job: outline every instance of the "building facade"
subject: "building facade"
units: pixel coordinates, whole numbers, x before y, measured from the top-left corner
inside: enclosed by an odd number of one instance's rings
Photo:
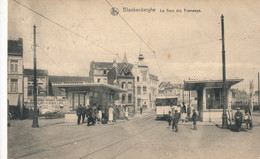
[[[92,61],[90,64],[90,69],[89,74],[90,82],[93,83],[98,83],[105,84],[109,83],[107,81],[107,74],[110,70],[112,68],[113,64],[112,62],[98,62]]]
[[[249,98],[249,93],[248,93],[244,90],[235,89],[231,89],[232,97],[232,106],[240,106],[247,105],[249,104],[249,100],[250,96]]]
[[[126,91],[124,92],[120,92],[118,95],[118,99],[116,102],[116,104],[121,105],[128,107],[130,112],[134,112],[135,110],[135,87],[135,79],[132,73],[132,71],[133,65],[128,63],[126,57],[126,55],[123,62],[124,63],[118,66],[115,60],[114,59],[113,66],[107,75],[108,79],[108,84],[117,86]]]
[[[150,71],[148,65],[145,63],[143,54],[139,54],[138,61],[138,62],[133,68],[133,74],[135,77],[135,98],[136,108],[138,109],[141,107],[145,109],[149,109],[150,110],[155,108],[155,98],[157,94],[158,90],[158,77],[154,75],[149,72]]]
[[[36,79],[37,87],[37,96],[48,96],[49,94],[49,83],[48,72],[47,70],[43,70],[37,69],[36,73],[37,75]],[[34,81],[34,70],[32,69],[24,69],[23,73],[24,75],[24,101],[27,102],[27,100],[33,98],[33,93]]]
[[[183,85],[184,84],[173,84],[169,82],[161,82],[159,86],[159,95],[168,96],[174,96],[178,97],[178,104],[183,103],[183,102],[187,105],[196,106],[197,102],[197,92],[195,91],[185,91]]]
[[[149,83],[150,83],[149,87],[150,91],[149,89],[149,95],[150,105],[152,109],[154,109],[156,105],[155,104],[156,96],[158,96],[158,84],[159,80],[157,76],[150,73],[149,74]]]
[[[8,104],[9,106],[13,106],[12,111],[9,107],[9,111],[11,111],[13,116],[14,114],[17,118],[19,115],[22,119],[23,113],[23,42],[22,38],[17,39],[19,40],[8,40],[8,76],[7,80],[8,88]],[[13,111],[16,110],[18,111]]]

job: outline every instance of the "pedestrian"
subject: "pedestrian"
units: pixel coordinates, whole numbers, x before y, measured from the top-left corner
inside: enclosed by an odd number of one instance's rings
[[[172,112],[170,111],[169,110],[167,119],[168,123],[168,127],[172,126],[171,125],[172,117]]]
[[[141,105],[140,109],[140,113],[142,116],[142,114],[143,109]]]
[[[87,123],[88,123],[87,126],[90,126],[90,123],[92,119],[91,118],[91,107],[90,109],[89,104],[87,108],[86,107],[86,111]]]
[[[250,114],[249,111],[245,114],[245,120],[247,129],[251,129],[250,130],[253,128],[252,119]]]
[[[172,117],[172,130],[173,132],[175,128],[175,132],[178,132],[178,125],[180,114],[179,115],[178,110],[175,110],[175,112]]]
[[[109,119],[109,122],[112,123],[114,116],[113,118],[114,112],[114,110],[112,106],[110,106],[109,111],[109,117],[108,115]]]
[[[128,120],[128,107],[125,107],[124,116],[125,119]]]
[[[101,125],[102,123],[102,111],[100,107],[98,110],[98,120]]]
[[[82,115],[82,125],[84,123],[86,114],[86,108],[85,104],[82,108],[81,117]]]
[[[197,114],[194,108],[192,117],[193,125],[193,130],[197,130],[197,125],[196,124],[197,118]]]
[[[240,131],[241,129],[242,122],[243,116],[244,115],[240,112],[240,108],[238,106],[237,111],[238,112],[236,112],[234,117],[235,117],[236,131]]]
[[[96,111],[96,106],[95,108],[93,105],[91,115],[92,123],[93,127],[96,123],[96,116],[97,112]]]
[[[77,110],[76,108],[76,112],[78,119],[77,120],[77,124],[80,125],[81,117],[82,110],[81,105],[78,105]]]
[[[190,117],[191,112],[191,108],[190,105],[188,105],[187,112],[188,117]]]
[[[183,113],[186,113],[186,106],[184,101],[183,104]]]

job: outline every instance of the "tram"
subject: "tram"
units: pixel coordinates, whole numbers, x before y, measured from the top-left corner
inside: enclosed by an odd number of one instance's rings
[[[156,114],[157,118],[167,118],[169,115],[169,111],[171,111],[171,112],[175,109],[177,109],[177,105],[178,97],[174,96],[157,96],[156,99],[155,103],[156,105]]]

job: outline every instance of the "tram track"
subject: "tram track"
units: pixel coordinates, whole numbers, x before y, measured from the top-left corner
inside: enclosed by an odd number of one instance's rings
[[[16,150],[16,152],[18,151],[22,151],[28,149],[34,148],[38,146],[39,145],[44,144],[45,141],[38,143],[37,144],[26,147]],[[126,123],[128,122],[126,121],[122,121],[118,123],[114,123],[113,125],[102,125],[105,127],[109,127],[123,123],[127,122]],[[69,135],[65,136],[63,136],[56,138],[55,137],[55,142],[53,143],[56,143],[56,141],[59,141],[65,137],[66,138],[71,136]],[[62,124],[65,122],[60,122],[58,123],[50,124],[43,126],[45,127],[55,125]],[[82,140],[86,140],[86,139],[100,136],[106,133],[101,133],[100,135],[92,136],[91,136],[87,138],[82,139]],[[78,135],[73,137],[75,138],[78,138],[86,134],[86,132],[80,134],[76,134]],[[146,120],[147,120],[153,117],[145,117],[141,119]],[[138,118],[136,118],[132,120],[132,122],[137,121],[135,120],[140,118]],[[111,132],[109,131],[110,132],[105,132],[107,133]],[[112,129],[111,131],[113,131]]]
[[[152,126],[142,130],[137,133],[130,135],[127,137],[116,141],[112,143],[102,147],[96,150],[84,155],[79,157],[79,159],[83,159],[89,157],[89,156],[99,152],[110,147],[120,143],[124,141],[132,138],[142,133],[144,133],[144,132],[149,130],[159,125],[161,123],[158,123]],[[135,145],[129,147],[132,147],[137,144],[133,144]],[[115,156],[117,156],[116,154]],[[121,152],[120,153],[121,155]]]
[[[79,143],[87,140],[97,138],[104,135],[108,135],[114,132],[115,131],[112,126],[113,126],[113,125],[105,125],[104,128],[111,128],[111,130],[105,132],[90,136],[82,138],[81,137],[85,135],[86,132],[78,134],[75,138],[75,136],[73,137],[74,139],[68,142],[57,144],[57,142],[52,143],[47,147],[37,146],[35,145],[24,148],[23,148],[17,151],[22,151],[26,149],[29,150],[27,149],[35,148],[35,146],[36,146],[36,149],[34,152],[31,152],[27,154],[21,155],[14,157],[16,159],[17,158],[24,158],[30,156],[47,151],[53,149],[60,148],[64,146],[71,145],[75,143]],[[110,144],[97,150],[97,152],[102,150],[106,148],[107,147],[109,147],[121,142],[135,136],[143,132],[144,131],[148,130],[153,127],[150,127],[148,128],[133,134],[131,133],[136,132],[136,130],[135,129],[129,130],[127,130],[129,134],[132,134],[127,137],[112,143],[113,144]],[[120,124],[122,123],[127,124],[123,126],[127,127],[128,124],[138,124],[141,122],[136,118],[131,121],[127,122],[125,121],[117,123],[115,123],[114,126],[120,125],[118,126],[120,127],[124,127],[121,125],[118,124]],[[143,116],[142,121],[146,121],[152,118],[153,117],[144,117]],[[64,137],[63,135],[62,137],[56,138],[56,141],[62,141],[62,140]],[[96,153],[96,151],[94,151],[82,156],[88,156],[92,154]],[[64,136],[66,137],[70,137],[69,133],[68,135]],[[39,145],[44,144],[42,143],[38,144]],[[154,125],[157,126],[158,124]],[[9,157],[12,158],[14,158],[13,157]],[[136,122],[137,121],[139,122]],[[75,139],[77,140],[74,140]],[[56,144],[58,145],[55,145]]]

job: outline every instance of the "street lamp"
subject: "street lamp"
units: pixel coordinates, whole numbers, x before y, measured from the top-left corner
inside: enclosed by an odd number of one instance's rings
[[[223,71],[222,69],[223,77],[223,107],[222,122],[222,126],[223,128],[227,128],[227,115],[226,110],[227,104],[227,100],[226,83],[226,76],[225,59],[225,53],[224,36],[224,17],[222,13],[221,17],[221,21],[222,37],[222,63],[223,69],[222,67]]]

